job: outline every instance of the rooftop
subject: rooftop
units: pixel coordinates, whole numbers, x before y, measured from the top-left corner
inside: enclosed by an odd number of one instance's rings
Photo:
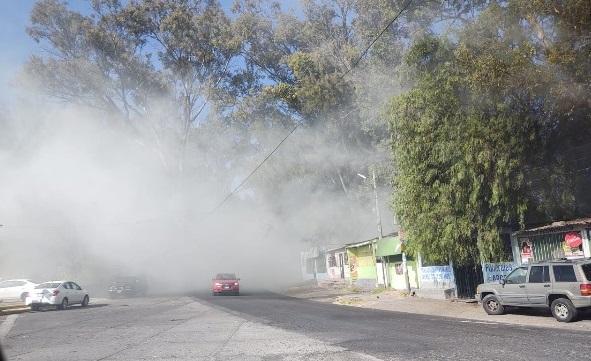
[[[574,230],[591,226],[591,217],[564,221],[556,221],[546,225],[515,232],[514,234],[518,236],[526,236],[547,233],[561,232],[565,231]]]
[[[373,238],[368,240],[350,243],[346,243],[344,247],[348,248],[349,247],[358,247],[374,243],[378,240],[378,237]],[[382,238],[393,237],[398,235],[398,233],[397,232],[393,232],[386,235],[383,235]]]

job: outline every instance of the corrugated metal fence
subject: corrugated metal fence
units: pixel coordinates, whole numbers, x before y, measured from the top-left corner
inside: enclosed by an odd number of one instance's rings
[[[564,233],[554,233],[552,234],[547,234],[535,236],[531,237],[534,261],[539,261],[558,258],[564,257],[564,252],[562,248],[562,244],[564,240]]]

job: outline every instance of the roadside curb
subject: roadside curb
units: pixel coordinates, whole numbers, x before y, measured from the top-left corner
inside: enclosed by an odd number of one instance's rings
[[[24,308],[15,308],[7,310],[4,310],[0,311],[0,316],[1,316],[26,313],[30,311],[30,308],[28,307]]]
[[[21,302],[12,302],[10,303],[0,303],[0,316],[7,315],[18,314],[28,312],[30,311],[30,307]]]

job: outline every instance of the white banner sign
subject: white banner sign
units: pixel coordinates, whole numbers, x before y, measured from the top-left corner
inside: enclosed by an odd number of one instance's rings
[[[432,266],[428,267],[421,267],[421,288],[441,288],[445,289],[454,287],[453,276],[453,269],[449,266]]]
[[[502,280],[518,266],[516,263],[508,262],[503,263],[483,263],[483,270],[484,282],[489,283],[494,283]]]

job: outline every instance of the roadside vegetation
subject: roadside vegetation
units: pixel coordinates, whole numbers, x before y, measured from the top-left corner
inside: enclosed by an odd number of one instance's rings
[[[228,189],[252,169],[296,124],[300,128],[249,182],[254,204],[264,204],[287,223],[296,218],[307,220],[310,212],[294,210],[313,209],[320,214],[299,237],[313,241],[364,237],[373,226],[371,212],[371,185],[356,175],[376,171],[379,190],[393,195],[393,227],[401,226],[410,241],[407,251],[428,254],[435,260],[496,260],[504,251],[500,230],[591,213],[590,177],[591,123],[590,83],[591,59],[591,5],[585,0],[439,1],[308,0],[292,12],[287,5],[259,0],[239,0],[229,9],[216,1],[180,0],[93,0],[84,12],[57,0],[40,0],[34,7],[28,32],[46,51],[33,55],[25,67],[28,81],[56,100],[84,106],[106,116],[105,123],[125,130],[158,153],[162,169],[180,181],[190,181],[205,174],[216,179]],[[404,7],[401,17],[376,39],[378,32]],[[369,214],[362,227],[349,221],[360,218],[359,213]],[[372,40],[377,42],[364,54]]]

